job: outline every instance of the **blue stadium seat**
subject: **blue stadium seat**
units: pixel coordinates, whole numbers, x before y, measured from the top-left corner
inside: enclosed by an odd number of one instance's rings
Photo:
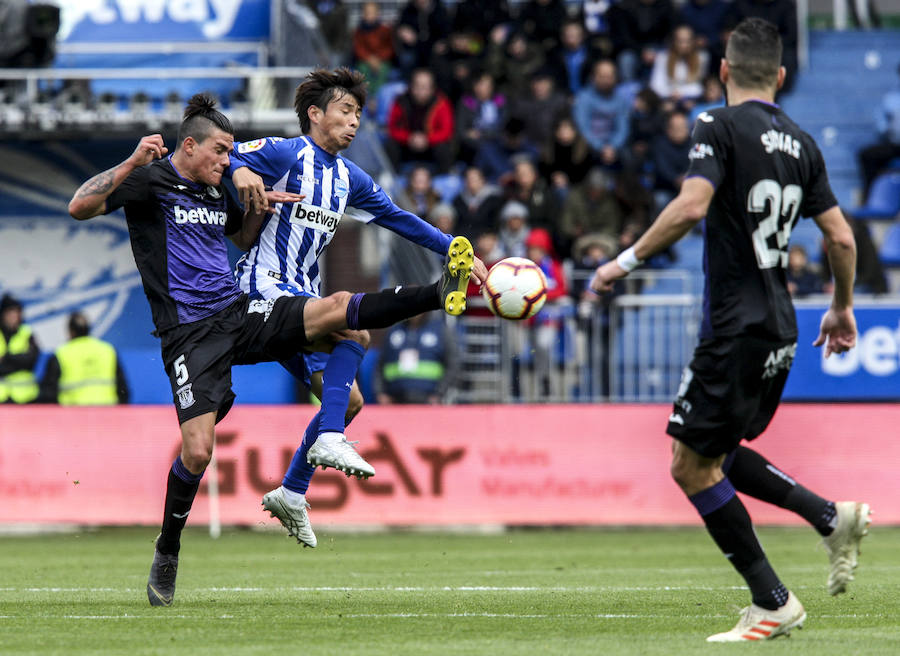
[[[406,83],[402,81],[388,82],[381,86],[376,95],[376,106],[375,119],[377,124],[381,127],[386,127],[387,125],[390,110],[396,97],[400,94],[405,92],[407,87]]]
[[[854,217],[862,219],[890,219],[900,213],[900,170],[880,174],[873,182],[869,192],[866,204],[854,211]]]
[[[822,234],[818,227],[812,219],[799,219],[791,234],[790,245],[800,245],[805,249],[810,262],[819,262],[822,258]]]
[[[443,174],[434,176],[432,182],[433,186],[440,196],[443,202],[447,203],[451,203],[460,192],[463,184],[461,177],[453,174]]]
[[[881,259],[884,266],[893,267],[900,267],[900,223],[894,223],[888,230],[884,236],[881,247],[880,252]]]

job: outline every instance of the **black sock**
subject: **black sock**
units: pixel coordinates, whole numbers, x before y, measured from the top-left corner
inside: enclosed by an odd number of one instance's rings
[[[189,472],[183,464],[179,455],[169,472],[167,486],[164,515],[161,534],[157,541],[157,550],[162,554],[177,555],[180,549],[180,538],[203,474],[196,475]]]
[[[393,289],[386,289],[376,293],[354,294],[348,305],[347,314],[347,327],[354,330],[385,328],[401,321],[426,312],[440,309],[439,282],[432,285],[400,287]]]
[[[794,480],[776,467],[758,452],[740,445],[726,460],[723,469],[737,491],[796,513],[805,519],[822,535],[828,535],[834,530],[833,522],[835,515],[834,503],[817,495]]]
[[[749,515],[738,497],[729,479],[725,478],[715,485],[689,497],[702,517],[710,535],[735,568],[744,578],[751,592],[753,604],[772,611],[786,603],[788,592],[771,567],[754,532]]]

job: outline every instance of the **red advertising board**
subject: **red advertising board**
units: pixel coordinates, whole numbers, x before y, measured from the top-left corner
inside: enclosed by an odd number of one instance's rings
[[[317,471],[308,495],[314,525],[605,524],[697,524],[699,517],[669,477],[670,440],[664,433],[669,405],[580,405],[510,406],[408,406],[366,407],[347,432],[378,472],[370,481],[356,481],[333,471]],[[159,524],[167,471],[181,444],[173,409],[166,407],[74,408],[0,406],[0,523]],[[803,484],[828,498],[865,500],[872,505],[879,523],[900,523],[900,442],[896,438],[900,405],[797,405],[785,404],[768,430],[753,446]],[[218,427],[217,455],[221,518],[224,524],[274,523],[260,508],[261,495],[278,485],[313,409],[308,406],[238,406]],[[747,505],[757,523],[799,523],[797,516],[750,499]],[[209,521],[205,484],[190,516],[193,524]]]

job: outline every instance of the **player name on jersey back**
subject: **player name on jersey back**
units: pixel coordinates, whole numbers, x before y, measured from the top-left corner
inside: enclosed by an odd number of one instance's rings
[[[302,225],[302,226],[327,232],[334,233],[343,215],[339,213],[316,206],[304,203],[294,203],[291,210],[290,219],[291,223]]]

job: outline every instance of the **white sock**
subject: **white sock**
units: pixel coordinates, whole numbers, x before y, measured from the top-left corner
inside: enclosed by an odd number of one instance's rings
[[[299,505],[305,502],[305,495],[301,493],[291,490],[282,486],[284,497],[286,501],[290,504],[294,506]]]

